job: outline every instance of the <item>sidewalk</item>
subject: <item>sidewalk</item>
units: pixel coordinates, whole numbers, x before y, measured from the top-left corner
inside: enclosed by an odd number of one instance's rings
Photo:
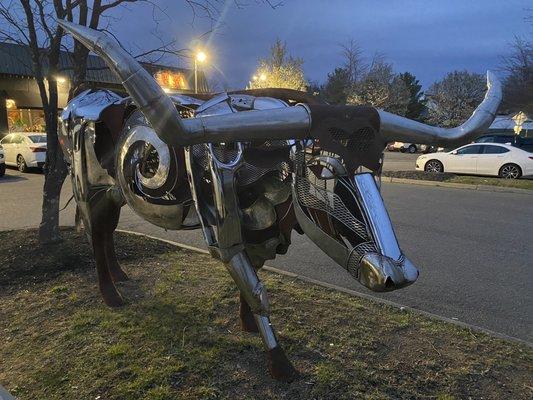
[[[0,400],[14,400],[16,399],[12,396],[0,385]]]

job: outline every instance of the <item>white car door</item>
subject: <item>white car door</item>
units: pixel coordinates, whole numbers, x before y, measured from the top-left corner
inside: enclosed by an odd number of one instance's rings
[[[481,145],[477,144],[471,144],[462,147],[449,153],[444,168],[445,172],[449,172],[471,174],[475,174],[477,171],[477,162],[479,154],[482,150]]]
[[[10,164],[14,162],[13,159],[12,139],[14,138],[14,134],[10,134],[8,135],[2,139],[1,143],[4,149],[5,160],[6,164]]]
[[[503,146],[500,146],[496,144],[482,144],[483,152],[478,155],[477,164],[477,173],[481,175],[490,175],[497,176],[500,168],[505,162],[510,153],[510,150]]]
[[[12,162],[16,164],[18,155],[24,153],[24,138],[22,135],[18,134],[12,134],[14,135],[11,141],[12,151],[11,150],[12,156]]]

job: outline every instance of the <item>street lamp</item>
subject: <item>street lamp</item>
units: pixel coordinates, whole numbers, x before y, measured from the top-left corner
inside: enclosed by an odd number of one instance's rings
[[[204,63],[207,58],[207,57],[206,53],[202,51],[198,51],[195,55],[194,60],[194,81],[195,93],[198,93],[198,63]]]

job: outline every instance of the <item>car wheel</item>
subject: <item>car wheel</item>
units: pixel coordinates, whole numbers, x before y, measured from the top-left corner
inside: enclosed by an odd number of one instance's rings
[[[17,167],[20,172],[24,173],[28,171],[28,168],[22,155],[19,155],[17,158]]]
[[[438,160],[429,160],[425,165],[424,170],[427,172],[437,173],[441,173],[444,172],[443,164]]]
[[[401,149],[400,147],[400,152],[403,153],[405,153],[406,149],[402,147]]]
[[[514,164],[505,164],[500,168],[499,175],[501,178],[508,179],[517,179],[521,177],[522,173],[521,169],[518,165]]]
[[[408,152],[411,154],[412,154],[416,153],[417,149],[418,148],[414,145],[410,145],[408,148]]]
[[[5,163],[1,163],[3,164],[0,164],[0,177],[4,176],[5,174],[6,168]]]

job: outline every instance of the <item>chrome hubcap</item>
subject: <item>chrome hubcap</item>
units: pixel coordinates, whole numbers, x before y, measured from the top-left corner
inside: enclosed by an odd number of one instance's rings
[[[427,171],[430,172],[441,172],[441,168],[439,163],[435,162],[429,162],[427,166]]]
[[[514,179],[518,178],[519,174],[519,172],[517,168],[513,166],[505,166],[502,170],[502,176],[507,179]]]

